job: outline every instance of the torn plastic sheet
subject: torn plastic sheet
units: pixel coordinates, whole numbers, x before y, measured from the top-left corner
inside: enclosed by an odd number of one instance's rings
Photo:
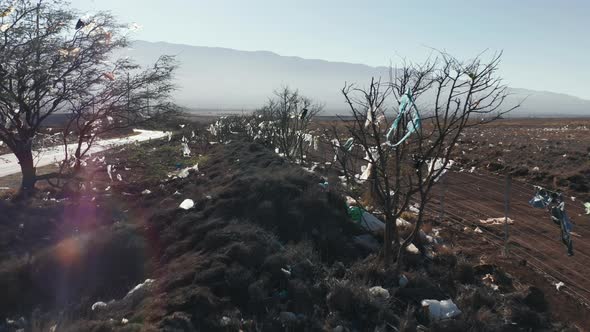
[[[444,164],[444,158],[438,158],[433,161],[432,160],[425,162],[427,163],[428,171],[429,174],[435,174],[441,170],[443,168]],[[434,180],[435,182],[439,180],[452,166],[455,162],[453,160],[449,160],[446,166]]]
[[[11,5],[6,9],[1,12],[0,13],[0,17],[2,18],[6,17],[10,15],[15,11],[15,7]]]
[[[107,173],[111,181],[113,180],[112,174],[113,168],[113,166],[111,165],[107,165]]]
[[[187,143],[183,142],[182,144],[181,142],[183,155],[185,157],[189,157],[191,156],[191,152],[190,148],[189,148]]]
[[[374,121],[374,115],[375,111],[374,107],[369,107],[371,108],[367,109],[366,120],[364,126],[366,128],[368,128]]]
[[[107,307],[107,303],[100,301],[95,303],[91,306],[91,310],[94,311],[98,309],[106,308]]]
[[[406,92],[402,97],[400,101],[399,113],[388,131],[386,135],[386,141],[389,142],[391,141],[392,135],[397,129],[402,118],[408,113],[413,113],[412,119],[407,123],[406,128],[406,134],[396,143],[391,146],[396,147],[402,143],[413,133],[419,130],[421,126],[421,119],[419,114],[416,110],[412,111],[412,107],[414,104],[412,93],[409,87]]]
[[[461,312],[454,302],[450,299],[441,301],[435,300],[422,300],[421,304],[423,308],[428,315],[431,321],[438,321],[452,318],[457,316],[461,314]]]
[[[367,166],[362,166],[361,171],[362,169],[362,173],[359,178],[359,179],[365,181],[369,179],[370,178],[373,166],[373,163],[369,162]]]
[[[131,295],[135,292],[143,288],[144,287],[151,285],[155,280],[151,279],[146,279],[144,282],[137,285],[132,289],[129,291],[125,297],[127,297]]]
[[[504,217],[500,217],[496,218],[489,218],[484,220],[482,219],[478,220],[481,222],[479,223],[490,225],[502,225],[506,223],[512,225],[510,224],[514,224],[514,222],[511,218],[507,218],[507,220],[506,221]]]
[[[374,232],[379,231],[383,231],[385,228],[385,223],[380,220],[369,212],[364,211],[361,215],[360,225],[370,231]]]
[[[564,283],[560,281],[560,282],[554,284],[556,288],[557,292],[558,291],[563,287],[566,285]]]

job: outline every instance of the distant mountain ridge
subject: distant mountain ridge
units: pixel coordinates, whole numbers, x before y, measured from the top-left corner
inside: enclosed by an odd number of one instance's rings
[[[252,110],[264,104],[275,89],[285,86],[299,89],[301,93],[325,105],[325,114],[346,114],[347,112],[341,92],[345,82],[366,86],[372,77],[381,78],[385,81],[389,79],[389,67],[372,67],[367,65],[302,58],[294,56],[283,56],[267,51],[242,51],[224,48],[195,46],[157,42],[136,41],[125,53],[142,65],[153,63],[161,54],[175,55],[180,65],[176,78],[176,83],[179,88],[174,95],[177,103],[190,109],[225,112],[229,111]],[[506,101],[507,105],[515,104],[527,96],[525,103],[511,116],[590,116],[590,101],[565,94],[516,88],[512,88],[510,97]]]

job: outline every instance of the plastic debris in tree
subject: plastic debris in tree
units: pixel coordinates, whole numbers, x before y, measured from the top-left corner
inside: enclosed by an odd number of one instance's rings
[[[78,30],[86,26],[86,23],[81,19],[79,19],[76,24],[75,27],[76,30]]]
[[[303,108],[300,118],[302,120],[306,118],[304,117],[306,117],[308,113],[308,109],[307,108]]]
[[[74,57],[78,56],[81,50],[77,47],[73,47],[75,48],[59,49],[58,51],[59,55],[63,57]]]
[[[0,26],[0,32],[6,32],[10,27],[10,25],[8,24],[3,24],[1,25]]]
[[[343,146],[343,149],[348,152],[352,151],[354,140],[352,137],[348,139]]]
[[[108,80],[113,81],[115,80],[115,76],[114,73],[110,72],[106,72],[108,73],[103,73],[103,77],[107,78]]]
[[[387,142],[390,142],[392,138],[392,134],[394,134],[397,129],[402,118],[407,114],[413,114],[411,120],[407,123],[406,130],[406,134],[397,142],[391,145],[394,147],[399,145],[405,141],[411,134],[419,130],[421,126],[421,120],[420,116],[415,107],[411,90],[408,88],[405,94],[401,97],[399,112],[397,116],[392,125],[386,134],[386,138]]]
[[[6,17],[10,15],[15,11],[15,7],[13,6],[9,6],[9,7],[1,12],[0,13],[0,18],[2,18]]]
[[[366,120],[364,126],[366,128],[367,128],[373,123],[374,119],[375,108],[373,107],[371,107],[367,109]]]
[[[461,314],[461,312],[454,302],[450,299],[448,300],[439,301],[437,300],[422,300],[421,303],[423,310],[427,313],[430,320],[434,322],[452,318],[457,316]]]

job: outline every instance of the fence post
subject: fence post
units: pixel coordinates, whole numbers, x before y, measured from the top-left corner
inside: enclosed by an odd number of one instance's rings
[[[504,232],[504,256],[508,256],[508,242],[509,234],[508,223],[508,219],[510,203],[511,178],[510,174],[506,174],[505,193],[505,209]]]

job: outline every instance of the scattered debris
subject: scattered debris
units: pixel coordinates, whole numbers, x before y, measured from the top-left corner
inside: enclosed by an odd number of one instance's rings
[[[405,288],[409,282],[408,278],[403,274],[402,274],[399,279],[398,284],[400,288]]]
[[[461,312],[454,302],[450,299],[441,301],[435,300],[422,300],[421,303],[423,309],[428,315],[431,321],[438,321],[452,318],[461,314]]]
[[[151,279],[147,279],[142,283],[137,285],[127,293],[126,297],[130,296],[130,295],[146,286],[148,286],[154,282],[156,280]]]
[[[385,301],[389,299],[390,295],[389,291],[385,289],[380,286],[374,286],[369,289],[369,294],[374,298],[378,300]]]
[[[556,286],[557,291],[560,291],[561,288],[565,286],[565,284],[564,283],[560,281],[561,282],[555,283],[555,288]]]
[[[484,220],[480,219],[480,223],[488,225],[502,225],[506,223],[507,223],[510,225],[514,224],[514,222],[511,218],[499,217],[497,218],[489,218]]]
[[[112,174],[113,168],[113,166],[111,165],[107,165],[107,173],[111,181],[113,180]]]
[[[186,210],[192,209],[194,206],[195,205],[193,200],[191,199],[186,199],[180,204],[179,208]]]
[[[142,191],[142,195],[147,195],[151,194],[151,191],[148,189],[144,189],[146,190]]]
[[[407,251],[414,254],[418,254],[420,253],[419,249],[413,244],[411,243],[406,247],[406,251]]]
[[[94,303],[91,308],[93,311],[97,309],[101,309],[107,307],[107,303],[100,301],[95,303]]]
[[[475,233],[479,233],[480,234],[484,232],[478,227],[477,226],[474,230]]]

